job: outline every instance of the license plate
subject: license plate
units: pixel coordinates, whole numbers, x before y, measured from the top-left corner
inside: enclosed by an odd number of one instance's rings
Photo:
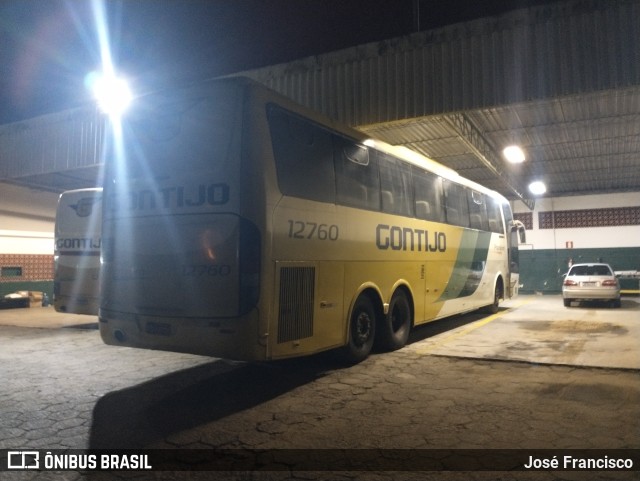
[[[581,286],[587,287],[596,286],[597,284],[597,282],[582,282]]]

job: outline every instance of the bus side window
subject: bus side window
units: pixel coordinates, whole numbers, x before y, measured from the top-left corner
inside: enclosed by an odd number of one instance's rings
[[[484,194],[468,189],[468,203],[469,209],[470,227],[474,229],[487,231],[489,230],[485,198]]]
[[[439,222],[444,222],[445,219],[444,212],[442,185],[442,179],[438,176],[422,170],[413,166],[413,178],[415,201],[415,213],[417,218]]]
[[[467,199],[467,189],[463,186],[444,179],[445,205],[447,223],[464,227],[469,227],[469,211]]]
[[[279,187],[284,195],[331,203],[335,203],[335,184],[331,135],[328,131],[309,121],[274,106],[270,106],[268,110],[268,117],[275,160]]]
[[[380,152],[378,152],[381,190],[382,210],[384,212],[406,216],[413,216],[414,204],[410,165],[401,162],[395,158]]]
[[[372,210],[380,210],[380,188],[377,164],[375,156],[371,155],[367,147],[360,145],[349,139],[334,135],[334,154],[336,185],[336,199],[338,204]]]
[[[497,233],[504,234],[503,220],[502,219],[500,206],[497,200],[492,198],[487,198],[487,211],[489,227],[489,231]]]

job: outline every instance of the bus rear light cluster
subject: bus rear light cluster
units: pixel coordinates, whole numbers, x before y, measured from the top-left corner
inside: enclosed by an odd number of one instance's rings
[[[239,263],[240,277],[239,315],[246,314],[257,305],[260,292],[260,278],[261,256],[260,248],[261,244],[260,232],[254,224],[245,219],[241,219],[239,229]]]

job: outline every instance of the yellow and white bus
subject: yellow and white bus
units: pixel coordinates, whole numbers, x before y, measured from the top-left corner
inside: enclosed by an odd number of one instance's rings
[[[66,191],[60,195],[56,213],[54,255],[54,307],[56,311],[61,312],[80,314],[97,315],[99,306],[99,284],[102,212],[102,188],[92,188]]]
[[[482,307],[496,310],[499,300],[518,293],[518,229],[505,198],[416,153],[367,138],[363,133],[336,124],[249,80],[239,78],[214,81],[138,99],[137,107],[123,123],[124,155],[109,160],[106,174],[100,328],[102,339],[109,344],[193,353],[244,360],[265,360],[299,356],[339,347],[352,363],[365,359],[375,344],[382,349],[398,349],[405,344],[412,326]]]

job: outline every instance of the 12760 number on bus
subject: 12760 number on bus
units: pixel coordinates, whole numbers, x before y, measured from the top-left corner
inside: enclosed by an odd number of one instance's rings
[[[338,225],[292,220],[288,220],[289,226],[288,237],[295,239],[312,239],[334,241],[338,240],[339,236],[339,229]]]

